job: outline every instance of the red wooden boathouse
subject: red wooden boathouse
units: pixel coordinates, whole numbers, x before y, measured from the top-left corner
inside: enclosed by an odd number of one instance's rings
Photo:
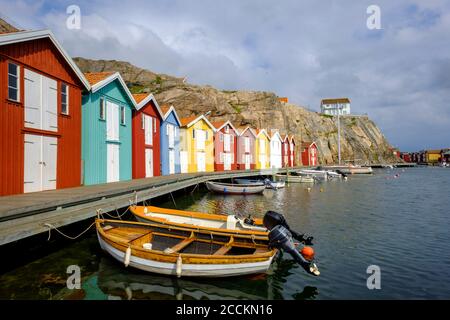
[[[39,31],[24,31],[0,34],[0,176],[0,195],[7,195],[69,187],[79,186],[81,182],[81,93],[84,88],[89,89],[89,84],[74,62],[57,41],[49,29]]]

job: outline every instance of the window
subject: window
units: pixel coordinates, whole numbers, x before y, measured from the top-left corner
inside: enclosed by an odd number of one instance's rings
[[[102,98],[100,100],[100,105],[99,118],[102,120],[106,120],[105,117],[105,100],[106,99]]]
[[[19,102],[20,98],[19,86],[20,80],[20,76],[19,72],[20,72],[19,66],[13,63],[8,63],[8,99]]]
[[[193,129],[193,139],[195,139],[196,131],[196,129]]]
[[[228,124],[225,128],[225,133],[229,133],[229,129]]]
[[[65,83],[61,84],[61,113],[67,115],[69,114],[69,88]]]
[[[220,142],[223,142],[223,135],[224,134],[220,133],[219,132]]]
[[[153,132],[156,133],[156,118],[153,118]]]
[[[120,108],[120,123],[121,125],[125,125],[126,124],[125,119],[125,108],[126,107],[122,106]]]
[[[145,118],[143,112],[141,115],[141,128],[145,130]]]

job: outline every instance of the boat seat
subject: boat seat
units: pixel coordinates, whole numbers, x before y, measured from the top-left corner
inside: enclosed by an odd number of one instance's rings
[[[222,247],[217,250],[217,251],[212,254],[214,255],[225,255],[230,249],[231,251],[232,246],[228,245],[223,245]]]
[[[197,239],[194,237],[190,237],[183,240],[174,246],[170,248],[168,248],[163,252],[171,253],[175,253],[180,251],[185,248],[194,241]]]

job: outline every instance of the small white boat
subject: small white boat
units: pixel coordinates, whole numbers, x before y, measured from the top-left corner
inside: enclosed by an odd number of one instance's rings
[[[315,181],[314,177],[301,175],[289,175],[277,174],[276,173],[275,178],[278,181],[282,181],[290,183],[314,183]]]
[[[344,174],[370,174],[374,173],[372,167],[364,167],[357,165],[349,165],[341,166],[338,165],[334,166],[326,166],[322,167],[323,169],[328,170],[332,170],[343,173]]]
[[[99,243],[102,249],[126,266],[130,266],[144,271],[173,276],[206,277],[222,277],[235,276],[258,273],[265,273],[269,268],[277,250],[268,248],[268,240],[267,236],[244,235],[189,228],[184,228],[118,220],[96,219],[96,227]]]
[[[265,184],[260,185],[250,184],[232,184],[215,182],[207,181],[206,185],[209,191],[224,194],[246,195],[253,194],[263,193],[266,188]]]
[[[327,177],[327,171],[323,170],[318,170],[306,169],[302,169],[304,170],[296,171],[301,175],[311,176],[320,179],[326,179]]]
[[[342,174],[338,173],[334,171],[328,170],[330,171],[326,171],[327,173],[328,180],[329,179],[339,179],[343,177]]]
[[[237,178],[232,180],[239,184],[255,185],[259,185],[263,184],[265,185],[267,189],[277,189],[284,188],[285,186],[285,182],[283,181],[272,181],[268,179],[261,180],[255,179],[249,179]]]

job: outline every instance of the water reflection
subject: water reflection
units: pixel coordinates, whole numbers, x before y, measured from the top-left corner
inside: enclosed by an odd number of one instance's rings
[[[293,261],[277,259],[269,273],[244,277],[216,279],[198,279],[167,277],[142,272],[130,269],[124,269],[122,265],[107,257],[101,257],[98,273],[96,277],[98,287],[105,295],[107,299],[120,299],[124,300],[137,299],[161,299],[194,300],[211,299],[215,300],[226,299],[249,299],[254,300],[283,299],[283,286],[286,281],[285,277],[291,274],[289,270],[297,267]],[[305,300],[315,295],[304,295],[311,290],[304,290],[298,294],[299,297],[303,294]]]

